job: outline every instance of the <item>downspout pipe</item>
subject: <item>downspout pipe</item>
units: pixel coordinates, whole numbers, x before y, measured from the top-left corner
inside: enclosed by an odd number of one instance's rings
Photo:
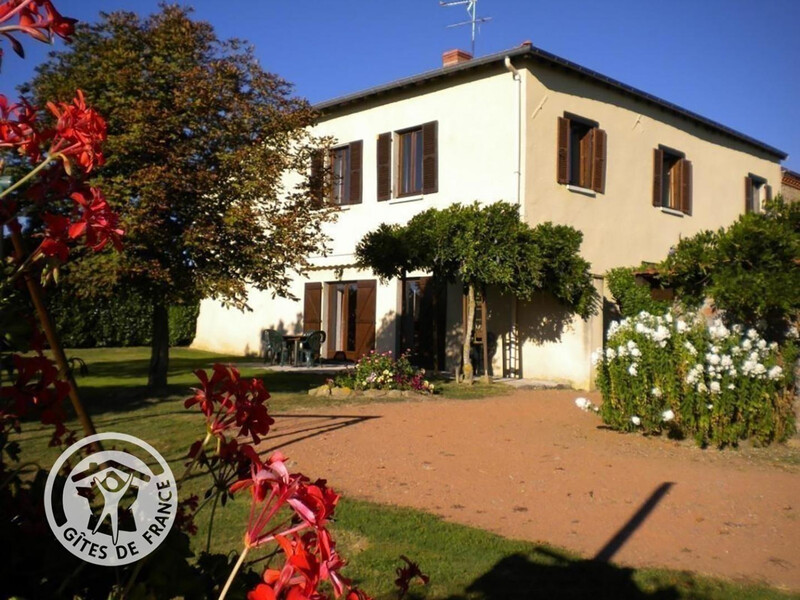
[[[521,201],[521,132],[522,128],[521,105],[521,94],[522,90],[521,85],[522,78],[520,73],[513,65],[509,56],[504,57],[504,64],[506,68],[512,75],[513,80],[517,83],[516,112],[516,167],[514,173],[516,177],[516,202],[520,210],[520,217],[524,222],[524,207]]]
[[[516,179],[516,202],[519,209],[520,220],[525,221],[524,207],[521,196],[521,142],[522,120],[522,103],[521,99],[522,91],[521,83],[522,79],[520,73],[513,65],[509,56],[505,56],[504,62],[505,67],[512,75],[513,80],[517,83],[516,106],[516,168],[514,172]],[[508,372],[503,375],[522,378],[521,359],[521,348],[518,341],[517,310],[517,298],[511,298],[511,329],[505,342],[513,348],[508,358],[514,358],[514,364],[506,364]]]

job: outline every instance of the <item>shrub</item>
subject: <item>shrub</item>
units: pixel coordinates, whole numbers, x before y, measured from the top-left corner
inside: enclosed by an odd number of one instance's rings
[[[49,309],[64,346],[76,348],[95,347],[120,347],[150,345],[152,336],[152,301],[134,292],[120,293],[110,297],[86,298],[76,298],[67,285],[47,297]],[[169,307],[170,346],[188,345],[194,337],[197,317],[199,313],[199,302],[192,302]]]
[[[670,313],[659,317],[642,311],[639,315],[611,324],[606,350],[594,353],[598,368],[598,384],[604,400],[600,413],[604,421],[615,429],[656,434],[666,430],[677,437],[693,436],[699,445],[736,445],[740,440],[751,439],[758,444],[767,444],[775,440],[782,441],[792,434],[795,426],[789,389],[793,382],[792,363],[785,363],[777,343],[768,344],[754,329],[743,330],[738,324],[728,328],[719,319],[707,324],[701,320],[689,322]],[[795,346],[787,344],[787,359]]]
[[[357,362],[353,368],[335,378],[335,385],[343,387],[348,387],[358,390],[374,389],[385,390],[413,390],[426,393],[434,393],[434,385],[425,379],[425,369],[417,369],[409,362],[407,353],[403,353],[395,360],[391,352],[379,353],[372,351]]]
[[[610,290],[619,308],[620,314],[624,317],[632,317],[643,311],[653,314],[661,314],[668,310],[671,302],[654,300],[651,296],[651,291],[649,285],[640,285],[636,283],[634,275],[636,269],[631,267],[620,267],[610,270],[607,274],[607,279]]]

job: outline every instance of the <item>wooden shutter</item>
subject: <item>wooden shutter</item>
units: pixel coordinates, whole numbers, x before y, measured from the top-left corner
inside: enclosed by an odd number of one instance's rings
[[[765,201],[769,202],[770,201],[772,200],[772,190],[771,186],[765,183],[764,185],[765,189]]]
[[[391,196],[391,149],[392,133],[383,133],[378,136],[377,145],[377,200],[382,201],[389,200]]]
[[[569,140],[570,120],[559,116],[557,130],[557,182],[560,184],[569,184]]]
[[[376,280],[362,280],[357,282],[356,331],[355,350],[356,359],[374,349],[375,341],[376,295]]]
[[[438,189],[438,122],[434,121],[422,125],[423,145],[423,157],[422,190],[423,194],[437,193]]]
[[[336,311],[337,307],[336,294],[337,296],[337,284],[326,283],[325,286],[325,295],[327,306],[327,317],[328,327],[326,339],[327,349],[327,354],[326,358],[333,358],[336,351],[336,337],[333,333],[337,319]]]
[[[662,206],[662,191],[663,169],[664,154],[662,150],[658,149],[654,149],[654,156],[653,186],[652,201],[652,205],[658,207]]]
[[[349,191],[349,197],[347,200],[349,204],[361,203],[362,199],[362,170],[363,142],[360,140],[355,142],[350,142],[350,158],[349,181],[350,186]]]
[[[753,185],[752,180],[750,176],[745,176],[744,180],[745,186],[745,192],[744,196],[745,202],[745,213],[752,212],[753,204]]]
[[[593,139],[592,175],[591,188],[596,192],[604,194],[606,161],[606,132],[598,128],[593,128]]]
[[[309,183],[309,190],[312,200],[322,205],[324,199],[324,150],[313,150],[311,156],[311,163]]]
[[[321,329],[321,312],[322,290],[322,284],[318,282],[310,282],[305,284],[304,297],[303,326],[303,331],[312,331]]]
[[[679,168],[680,170],[679,207],[682,212],[687,215],[691,215],[692,211],[692,162],[684,158],[680,160]]]

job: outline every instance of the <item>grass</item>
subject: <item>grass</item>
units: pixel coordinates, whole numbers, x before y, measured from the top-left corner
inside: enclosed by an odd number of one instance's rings
[[[393,581],[401,553],[418,562],[431,579],[429,587],[412,587],[412,598],[452,600],[553,599],[577,598],[741,600],[798,598],[773,589],[706,578],[687,573],[664,570],[628,569],[604,563],[585,560],[550,546],[506,539],[481,530],[449,523],[424,512],[370,503],[347,497],[340,502],[333,530],[343,555],[351,560],[344,573],[377,598],[394,598]],[[88,362],[91,375],[78,379],[82,394],[99,431],[122,431],[143,438],[157,448],[171,465],[177,477],[182,473],[187,448],[205,432],[197,412],[184,410],[182,400],[195,380],[191,370],[209,367],[214,361],[239,362],[244,376],[262,376],[273,395],[270,407],[275,414],[290,408],[330,405],[330,399],[310,398],[304,391],[318,383],[311,374],[265,372],[240,358],[174,348],[170,368],[170,389],[166,395],[152,399],[142,388],[147,365],[145,348],[68,351]],[[246,495],[216,511],[212,552],[239,551],[250,505]],[[27,424],[21,437],[24,460],[36,460],[46,468],[55,460],[59,450],[44,448],[50,432],[39,425]],[[496,391],[505,392],[504,386],[476,386],[472,388],[444,387],[444,397],[477,397]],[[198,516],[199,534],[192,539],[195,552],[204,549],[210,511],[205,508]],[[185,482],[182,494],[198,493],[202,497],[208,481],[194,475]]]

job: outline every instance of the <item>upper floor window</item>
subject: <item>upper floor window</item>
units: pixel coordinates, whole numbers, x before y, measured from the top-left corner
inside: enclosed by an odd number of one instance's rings
[[[764,203],[772,199],[771,186],[768,185],[765,179],[749,173],[745,178],[745,212],[761,212]]]
[[[692,203],[692,164],[682,153],[662,146],[654,150],[653,198],[652,202],[653,206],[677,211],[690,216]]]
[[[600,129],[597,123],[572,115],[566,115],[558,118],[557,165],[557,181],[561,184],[566,184],[603,193],[605,180],[606,146],[606,134],[604,130]]]
[[[379,201],[387,200],[393,197],[402,197],[414,195],[434,193],[438,191],[438,122],[434,121],[412,128],[398,131],[394,133],[385,133],[378,136],[377,145],[377,196]],[[394,154],[391,148],[394,143]]]
[[[363,142],[359,140],[333,149],[328,153],[327,162],[322,152],[317,152],[312,156],[311,177],[312,195],[321,202],[326,196],[332,204],[343,205],[360,203],[362,199],[362,156]],[[327,186],[324,174],[330,174],[330,179]]]

